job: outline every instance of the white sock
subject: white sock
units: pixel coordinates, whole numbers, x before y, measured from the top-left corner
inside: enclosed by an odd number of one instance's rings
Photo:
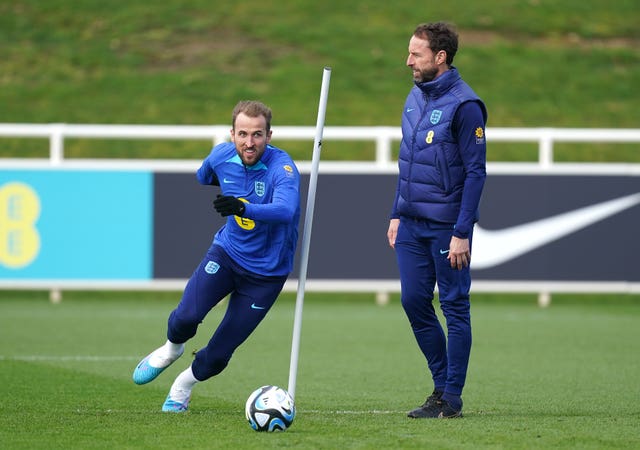
[[[165,344],[161,347],[155,350],[149,360],[149,364],[153,367],[160,368],[164,368],[168,366],[172,363],[182,355],[184,351],[184,344],[177,344],[170,342],[168,339]]]
[[[167,356],[176,358],[182,355],[184,351],[184,343],[182,344],[176,344],[171,342],[168,339],[164,345],[164,348]]]
[[[192,388],[198,381],[193,374],[191,366],[189,366],[186,370],[179,374],[175,380],[170,390],[169,395],[172,400],[181,403],[186,403],[190,399]]]

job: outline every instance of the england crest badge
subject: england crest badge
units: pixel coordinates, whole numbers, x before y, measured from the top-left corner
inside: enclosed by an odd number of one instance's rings
[[[264,196],[265,192],[265,183],[262,181],[256,181],[255,184],[255,191],[257,195],[261,197]]]

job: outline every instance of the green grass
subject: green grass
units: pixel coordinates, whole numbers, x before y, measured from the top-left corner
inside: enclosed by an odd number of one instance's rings
[[[417,7],[414,1],[328,1],[295,0],[274,4],[257,0],[225,2],[167,0],[150,7],[144,1],[23,0],[0,3],[0,122],[48,123],[227,124],[232,106],[242,98],[259,98],[274,108],[274,125],[315,125],[322,69],[326,64],[333,68],[326,125],[398,125],[403,101],[412,83],[405,63],[408,39],[417,22],[436,20],[454,21],[460,31],[461,45],[455,61],[462,74],[488,104],[490,127],[585,127],[636,128],[640,122],[638,87],[640,83],[640,4],[634,0],[589,0],[483,1],[451,0]],[[76,140],[66,146],[67,157],[201,158],[209,150],[206,142],[123,142]],[[560,160],[640,162],[638,145],[606,144],[601,151],[584,152],[584,144],[571,144]],[[46,156],[46,140],[1,139],[0,156]],[[372,159],[374,153],[353,142],[323,145],[323,159]],[[489,160],[531,161],[531,155],[503,145],[489,148]],[[308,143],[286,145],[296,159],[309,160],[312,146]]]
[[[0,395],[0,438],[3,448],[22,449],[45,448],[372,448],[574,448],[579,449],[637,448],[640,443],[637,375],[640,370],[639,296],[555,296],[550,308],[538,308],[534,295],[507,296],[475,295],[472,305],[474,341],[465,397],[465,416],[462,420],[428,421],[406,419],[406,411],[422,402],[432,385],[396,295],[387,306],[377,306],[371,294],[307,294],[305,302],[296,397],[298,414],[293,426],[284,434],[253,433],[243,417],[244,402],[253,389],[265,383],[287,386],[294,302],[294,294],[284,295],[251,338],[237,351],[228,368],[220,375],[195,387],[189,413],[180,415],[160,413],[160,407],[176,374],[188,366],[187,354],[151,384],[137,387],[131,380],[131,371],[140,358],[164,341],[166,317],[179,299],[179,293],[65,292],[61,304],[50,304],[45,293],[4,292],[0,301]],[[213,310],[187,348],[189,353],[205,344],[221,317],[223,307]]]
[[[293,296],[285,295],[250,340],[239,349],[224,374],[196,387],[190,411],[184,415],[163,415],[159,409],[176,374],[188,364],[185,356],[150,386],[135,386],[130,373],[139,359],[163,341],[166,319],[180,293],[65,293],[62,304],[50,304],[45,293],[0,292],[0,447],[13,449],[104,448],[495,448],[637,448],[640,444],[637,376],[640,371],[640,299],[636,296],[556,296],[550,309],[537,308],[534,296],[474,296],[474,343],[465,400],[465,418],[458,421],[411,421],[404,413],[422,402],[432,385],[396,296],[387,307],[376,306],[371,295],[307,295],[297,389],[298,416],[292,428],[283,434],[257,434],[245,423],[242,405],[252,390],[265,383],[287,385],[293,312]],[[640,4],[635,0],[448,1],[417,6],[416,1],[327,1],[293,0],[276,4],[255,0],[215,3],[206,0],[147,2],[116,0],[17,0],[0,4],[0,122],[38,123],[228,124],[231,108],[240,98],[259,98],[274,108],[275,143],[288,149],[297,160],[311,159],[310,142],[277,143],[277,125],[315,125],[322,67],[333,67],[326,125],[396,125],[411,79],[404,65],[408,38],[417,22],[443,19],[458,24],[462,42],[455,65],[488,105],[490,127],[581,127],[638,128],[640,73]],[[201,158],[208,152],[209,141],[136,141],[72,139],[64,144],[66,157],[167,158]],[[557,161],[640,162],[638,144],[560,144],[554,149]],[[0,157],[47,157],[49,144],[46,139],[0,139]],[[372,160],[373,144],[333,142],[323,144],[323,160]],[[534,144],[489,143],[489,161],[534,161],[538,154]],[[203,347],[223,313],[220,307],[206,319],[188,351]]]

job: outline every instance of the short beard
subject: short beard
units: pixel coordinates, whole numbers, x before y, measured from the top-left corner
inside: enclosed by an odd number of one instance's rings
[[[420,77],[416,81],[419,83],[429,82],[434,80],[438,72],[438,68],[434,68],[430,69],[427,69],[420,71]]]

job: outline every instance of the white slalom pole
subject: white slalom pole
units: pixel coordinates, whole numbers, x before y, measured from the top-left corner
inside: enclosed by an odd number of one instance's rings
[[[301,253],[299,278],[295,310],[289,378],[288,391],[293,398],[295,398],[300,341],[301,326],[309,252],[317,182],[321,148],[331,71],[331,67],[325,67],[323,73],[314,144],[305,217]]]

